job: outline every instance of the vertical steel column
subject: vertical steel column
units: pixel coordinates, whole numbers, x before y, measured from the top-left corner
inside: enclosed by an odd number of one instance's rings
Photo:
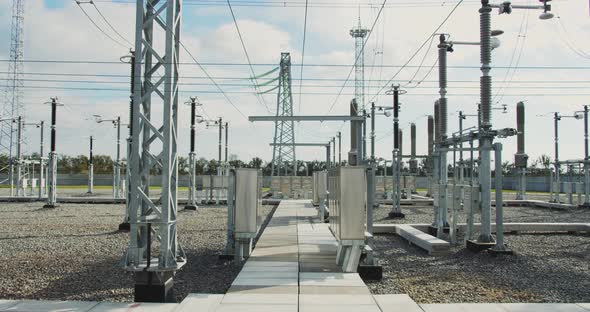
[[[584,207],[590,207],[590,165],[589,160],[590,162],[589,155],[588,126],[588,114],[589,110],[588,105],[584,105],[584,150],[585,154],[584,159],[584,191],[585,195],[584,200]]]
[[[44,121],[40,121],[39,127],[40,129],[40,154],[39,158],[40,162],[39,169],[39,180],[38,197],[40,200],[43,196],[45,192],[44,183],[45,178],[44,173],[44,162],[43,158],[44,154]]]
[[[225,148],[224,155],[226,171],[229,165],[228,160],[228,147],[229,129],[229,123],[227,122],[225,122]],[[226,175],[225,172],[224,175]]]
[[[394,178],[393,203],[392,209],[389,213],[389,218],[404,218],[405,216],[401,210],[401,203],[400,170],[401,156],[400,151],[399,118],[399,99],[400,91],[399,86],[393,86],[393,90],[389,93],[393,95],[393,109],[394,113],[393,118],[393,128],[394,148],[392,154],[392,166]]]
[[[463,141],[461,140],[459,144],[459,178],[460,184],[463,184],[464,178],[464,171],[465,173],[463,154]],[[461,137],[463,134],[463,122],[466,118],[462,111],[459,111],[459,132]]]
[[[366,145],[367,139],[367,121],[366,123],[367,116],[366,109],[363,109],[362,113],[364,118],[363,122],[362,139],[363,152],[362,156],[363,160],[367,158],[366,156],[367,154],[366,149],[367,151],[367,143]]]
[[[130,221],[129,246],[123,260],[125,270],[135,272],[135,302],[149,301],[164,302],[173,300],[172,288],[174,272],[186,263],[186,257],[177,240],[177,190],[178,172],[177,149],[178,109],[178,84],[181,14],[181,0],[138,0],[136,8],[135,49],[138,58],[134,68],[134,91],[132,129],[132,149],[129,162],[131,168],[129,213]],[[153,202],[149,195],[150,173],[158,169],[162,174],[161,187],[161,198]],[[155,117],[156,112],[162,115]]]
[[[554,115],[554,150],[555,160],[554,164],[555,176],[555,184],[557,188],[555,191],[555,198],[552,200],[557,203],[560,203],[560,188],[561,190],[560,181],[560,174],[559,153],[559,149],[558,142],[559,138],[558,131],[558,124],[562,117],[556,112]]]
[[[332,146],[333,150],[332,157],[333,158],[332,162],[332,166],[335,167],[336,167],[336,139],[334,136],[332,139]]]
[[[502,161],[502,144],[497,142],[498,143],[494,143],[495,159],[495,187],[496,209],[496,245],[492,248],[492,252],[501,253],[513,253],[507,249],[504,243],[504,239],[503,214],[503,184]]]
[[[217,175],[220,176],[221,174],[220,170],[222,165],[222,136],[223,124],[222,119],[220,116],[217,122],[218,126],[218,160]]]
[[[479,130],[480,136],[480,142],[479,151],[481,162],[479,169],[479,175],[481,191],[481,228],[480,235],[477,240],[477,243],[490,243],[494,241],[491,232],[491,164],[490,154],[492,148],[493,136],[490,132],[492,126],[491,122],[492,80],[490,75],[491,67],[491,16],[490,14],[492,9],[489,5],[488,0],[482,0],[482,6],[479,10],[480,16],[480,46],[481,50],[480,55],[482,77],[480,77],[480,102],[481,107],[480,111],[481,121],[481,125]]]
[[[88,189],[87,194],[93,194],[93,188],[94,184],[93,177],[93,140],[94,140],[93,136],[89,136],[89,152],[88,173]]]
[[[130,231],[129,216],[130,211],[129,208],[131,200],[131,179],[132,179],[130,162],[133,145],[132,146],[133,134],[133,123],[134,115],[133,111],[134,107],[133,101],[135,100],[134,94],[135,80],[135,74],[134,72],[136,64],[135,63],[136,58],[135,55],[135,51],[131,50],[130,53],[130,93],[129,112],[128,131],[126,159],[127,159],[126,174],[126,184],[127,188],[125,205],[125,214],[123,222],[119,224],[119,231]]]
[[[517,153],[515,156],[515,166],[518,171],[518,184],[516,200],[526,200],[526,172],[528,156],[525,153],[525,110],[523,102],[517,102]]]
[[[340,130],[337,134],[338,142],[338,166],[341,166],[342,162],[341,157],[342,150],[341,139],[341,134]]]
[[[17,179],[16,196],[19,197],[24,196],[26,191],[22,184],[23,180],[22,173],[22,166],[23,162],[22,155],[22,133],[23,121],[22,116],[18,116],[17,121],[18,125],[17,126],[17,152],[16,159],[17,159],[16,163]]]
[[[57,98],[51,98],[51,145],[49,157],[48,172],[48,180],[49,178],[47,203],[42,208],[56,208],[56,187],[57,165],[56,140],[56,125],[57,107],[58,105]]]
[[[371,104],[371,115],[370,113],[371,121],[371,132],[370,136],[371,142],[371,160],[375,162],[375,122],[376,118],[375,113],[376,110],[374,101]]]
[[[196,201],[196,154],[195,150],[196,128],[196,109],[197,103],[195,97],[191,97],[190,100],[191,113],[190,118],[190,141],[189,164],[189,189],[188,200],[187,205],[185,205],[184,209],[189,210],[197,210],[198,208]]]
[[[121,168],[121,159],[120,155],[121,147],[121,118],[117,117],[116,121],[115,121],[117,129],[116,153],[115,168],[115,177],[114,177],[116,182],[115,187],[116,185],[115,192],[115,198],[119,199],[123,197],[122,192]]]

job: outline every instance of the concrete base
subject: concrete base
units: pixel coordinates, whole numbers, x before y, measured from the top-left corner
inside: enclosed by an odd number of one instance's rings
[[[123,222],[119,224],[118,229],[119,231],[124,232],[129,232],[130,230],[130,224],[127,222]]]
[[[173,280],[171,272],[167,273],[143,272],[137,272],[135,276],[135,289],[134,302],[158,302],[162,303],[167,302],[175,302],[175,299],[173,291]]]
[[[483,243],[485,242],[480,242],[473,240],[467,240],[466,243],[466,249],[468,250],[476,253],[485,250],[493,248],[495,246],[495,242]]]
[[[46,204],[41,208],[48,209],[53,209],[59,207],[59,205],[55,204]]]
[[[389,218],[396,219],[396,218],[399,219],[405,218],[405,214],[404,214],[400,212],[389,212],[388,214]]]
[[[590,203],[583,203],[585,204],[581,204],[577,207],[582,208],[590,208]]]
[[[195,205],[186,205],[185,207],[184,205],[184,210],[187,210],[196,211],[198,207]]]
[[[370,265],[360,264],[357,269],[357,271],[361,278],[365,281],[379,281],[382,279],[383,275],[383,270],[382,266],[378,265]]]

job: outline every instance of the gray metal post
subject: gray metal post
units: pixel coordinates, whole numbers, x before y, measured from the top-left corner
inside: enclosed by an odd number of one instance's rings
[[[340,130],[337,134],[338,142],[338,166],[341,166],[342,162],[341,157],[342,148],[341,141],[341,134]]]
[[[399,126],[399,99],[400,91],[399,86],[393,86],[393,89],[388,93],[393,95],[393,109],[394,113],[393,118],[393,142],[394,148],[392,154],[392,166],[394,178],[393,203],[392,209],[389,213],[389,218],[404,218],[405,216],[401,210],[401,205],[400,166],[401,162]]]
[[[225,153],[224,157],[225,161],[224,160],[225,164],[226,171],[229,165],[228,158],[228,147],[229,129],[229,123],[227,122],[225,122]],[[224,174],[225,176],[225,173]]]
[[[116,198],[122,198],[123,196],[122,191],[121,168],[121,118],[117,117],[116,123],[117,129],[117,136],[116,159],[116,174],[115,178],[117,182],[116,194]]]
[[[16,166],[17,178],[16,195],[17,197],[24,196],[26,191],[22,184],[23,180],[22,173],[22,166],[23,162],[22,155],[22,131],[23,123],[22,116],[18,116],[17,121],[18,122],[17,129],[17,145]]]
[[[371,160],[374,161],[375,159],[375,122],[376,118],[375,113],[375,104],[373,101],[371,104],[371,132],[370,136],[371,142]]]
[[[588,114],[589,110],[588,105],[584,105],[584,148],[585,153],[584,164],[584,184],[585,188],[584,191],[585,195],[584,204],[585,207],[590,207],[590,167],[589,150],[588,131],[589,133],[588,126]]]
[[[93,194],[93,188],[94,184],[93,177],[93,140],[94,140],[93,136],[89,136],[89,151],[88,172],[88,189],[87,194]]]
[[[367,124],[366,120],[367,116],[366,111],[367,110],[363,109],[362,113],[365,118],[363,122],[362,135],[362,148],[363,152],[362,157],[364,161],[367,157],[367,153],[366,150],[367,150],[366,146],[367,136]],[[363,105],[364,108],[364,103],[362,103]]]
[[[504,233],[503,220],[503,194],[502,187],[503,189],[502,158],[501,154],[502,152],[502,144],[497,142],[498,143],[494,143],[495,157],[495,187],[496,209],[496,243],[492,250],[493,252],[510,253],[506,248],[504,242],[504,238],[503,231]]]
[[[460,184],[463,184],[464,178],[464,169],[463,148],[463,141],[460,141],[459,146],[460,150],[459,151],[459,178]],[[464,115],[462,111],[459,111],[459,132],[461,136],[463,133],[463,120],[465,120],[466,116]]]
[[[222,135],[223,125],[222,118],[220,117],[217,122],[219,127],[218,128],[218,163],[217,174],[218,176],[221,175],[220,170],[222,162]]]
[[[38,198],[40,199],[42,198],[45,191],[44,186],[44,181],[46,177],[44,175],[44,163],[43,159],[44,151],[44,121],[40,121],[39,127],[40,129],[40,154],[39,161],[40,159],[39,174],[39,179]]]
[[[555,178],[555,183],[557,188],[555,191],[555,196],[554,200],[556,203],[560,203],[560,188],[561,190],[560,181],[560,174],[559,153],[559,149],[558,142],[559,138],[558,131],[558,124],[562,117],[556,112],[554,115],[554,152],[555,158],[554,162]]]
[[[332,166],[335,167],[336,167],[336,139],[334,136],[332,139],[332,146],[333,150],[332,157],[333,158],[332,162]]]
[[[528,157],[525,152],[525,111],[523,102],[517,102],[517,153],[515,156],[515,166],[518,171],[518,184],[516,200],[526,200],[526,173],[527,163]]]
[[[235,250],[235,237],[234,233],[235,227],[235,188],[236,190],[235,170],[229,168],[228,180],[229,179],[228,191],[227,204],[228,208],[227,223],[226,240],[225,255],[232,255]]]

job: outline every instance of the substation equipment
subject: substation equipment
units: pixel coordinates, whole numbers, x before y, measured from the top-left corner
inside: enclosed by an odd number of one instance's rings
[[[228,177],[229,181],[228,195],[227,236],[224,258],[233,258],[238,263],[240,263],[250,256],[253,246],[254,240],[261,226],[262,222],[260,214],[260,208],[262,204],[262,177],[261,170],[249,168],[237,168],[230,169]]]
[[[63,106],[63,104],[58,102],[58,98],[54,96],[49,104],[51,105],[51,119],[50,134],[51,138],[50,143],[50,151],[49,156],[47,177],[48,181],[47,192],[47,201],[43,208],[53,208],[57,207],[56,181],[57,179],[57,163],[56,140],[56,136],[57,106]]]
[[[582,110],[574,112],[572,115],[564,115],[557,112],[553,113],[554,125],[554,169],[551,173],[550,194],[550,202],[558,203],[562,203],[560,196],[561,192],[565,193],[565,203],[571,205],[577,204],[581,207],[590,207],[590,164],[588,138],[588,112],[589,108],[586,104]],[[559,160],[559,122],[563,118],[573,118],[579,120],[583,120],[584,124],[584,158],[580,159]],[[583,166],[584,176],[582,181],[575,181],[571,178],[567,181],[561,181],[561,165],[567,165],[572,173],[574,166]],[[574,197],[577,193],[577,199]]]
[[[516,135],[518,130],[512,128],[500,129],[492,129],[492,79],[490,75],[492,58],[491,51],[499,46],[499,40],[494,37],[504,32],[491,30],[491,12],[493,8],[498,8],[500,13],[510,14],[513,9],[538,9],[543,10],[540,19],[547,19],[553,16],[550,12],[551,8],[547,1],[542,1],[542,5],[513,5],[508,1],[501,4],[490,4],[488,0],[482,0],[479,11],[480,19],[480,42],[470,42],[448,41],[446,35],[440,35],[438,48],[439,80],[439,91],[440,97],[435,104],[435,132],[434,169],[438,184],[433,187],[435,218],[433,225],[436,229],[436,235],[440,238],[447,228],[453,242],[455,234],[457,209],[461,207],[461,191],[457,190],[457,183],[450,184],[448,180],[447,165],[447,152],[461,150],[460,143],[478,141],[479,164],[478,169],[478,184],[473,183],[467,188],[463,186],[465,201],[469,209],[467,249],[477,251],[491,248],[497,252],[505,252],[506,248],[503,243],[501,226],[502,220],[502,206],[501,145],[493,142],[494,138]],[[475,45],[480,47],[481,74],[480,81],[480,105],[477,129],[449,137],[447,133],[448,107],[446,95],[447,91],[447,52],[453,52],[453,45]],[[492,235],[491,220],[491,151],[495,151],[496,171],[495,177],[496,193],[496,241]],[[479,236],[474,240],[470,239],[473,234],[473,209],[481,210],[481,224]],[[449,211],[451,215],[451,224],[447,221]]]

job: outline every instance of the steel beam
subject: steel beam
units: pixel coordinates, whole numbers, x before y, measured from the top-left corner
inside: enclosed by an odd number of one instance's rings
[[[336,115],[325,116],[317,115],[309,115],[307,116],[249,116],[248,119],[251,122],[264,122],[287,121],[293,121],[297,122],[304,121],[320,121],[318,122],[327,121],[360,121],[364,120],[364,116],[358,116]]]

